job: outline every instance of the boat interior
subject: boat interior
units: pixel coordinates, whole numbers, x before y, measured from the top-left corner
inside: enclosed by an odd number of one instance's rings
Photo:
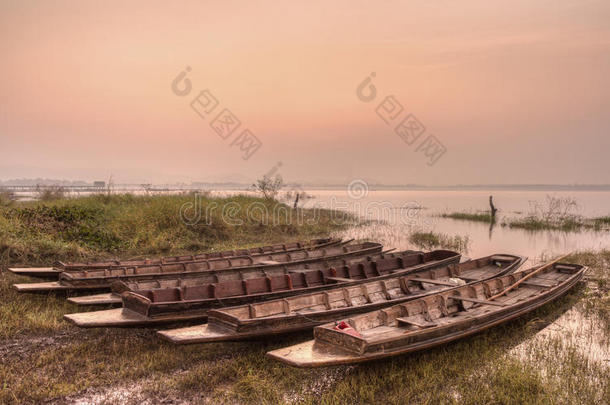
[[[459,264],[451,264],[437,268],[425,269],[397,277],[352,286],[348,286],[310,294],[288,297],[284,299],[250,304],[215,310],[214,315],[210,314],[210,319],[217,317],[222,317],[223,321],[236,324],[253,320],[274,317],[284,317],[288,315],[307,315],[351,307],[385,303],[444,289],[456,287],[471,282],[487,279],[517,268],[522,263],[522,258],[518,256],[504,255],[493,255]]]
[[[83,270],[61,274],[60,280],[67,280],[117,277],[133,275],[159,274],[228,269],[236,267],[286,263],[298,261],[307,261],[340,255],[344,255],[360,251],[381,251],[381,244],[367,242],[366,243],[338,246],[333,246],[317,249],[266,254],[257,256],[242,256],[190,262],[163,264],[133,267],[128,266],[116,268]]]
[[[496,315],[501,318],[501,313],[554,289],[571,279],[582,275],[585,269],[581,265],[563,264],[555,264],[523,282],[513,289],[493,300],[489,299],[534,271],[536,268],[517,272],[501,277],[442,292],[380,310],[351,317],[339,322],[318,327],[314,331],[316,342],[323,342],[338,346],[346,350],[360,354],[394,348],[445,335],[450,331],[470,326],[477,318]]]
[[[102,262],[74,263],[69,263],[57,262],[56,267],[64,271],[75,271],[88,269],[133,266],[142,266],[158,264],[166,264],[180,262],[193,262],[199,260],[219,259],[238,256],[247,256],[268,254],[305,249],[314,249],[334,245],[341,243],[341,239],[337,238],[322,238],[304,242],[297,242],[278,244],[249,248],[237,249],[215,252],[209,252],[197,254],[166,257],[156,258],[158,259],[125,260],[121,261],[117,260]]]
[[[439,250],[426,253],[407,253],[377,260],[366,260],[339,267],[327,267],[320,269],[306,269],[292,270],[283,275],[236,280],[192,286],[187,285],[181,287],[131,291],[132,293],[147,299],[151,305],[178,302],[197,301],[287,291],[295,291],[324,286],[369,279],[392,274],[411,269],[416,266],[431,266],[444,261],[455,262],[459,260],[460,254],[449,251]]]

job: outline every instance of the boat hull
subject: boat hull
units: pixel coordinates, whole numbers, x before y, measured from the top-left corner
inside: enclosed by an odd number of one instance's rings
[[[154,305],[150,300],[139,293],[128,291],[122,294],[123,308],[107,311],[98,311],[65,315],[66,319],[80,326],[87,327],[93,327],[140,326],[144,321],[133,322],[120,316],[122,309],[142,315],[146,319],[150,320],[150,324],[154,324],[188,320],[191,319],[206,320],[208,311],[212,309],[258,302],[268,299],[286,297],[304,292],[300,290],[284,290],[266,293],[202,299],[193,301],[173,302],[162,302]],[[429,262],[416,266],[408,267],[403,270],[405,273],[417,268],[433,268],[459,262],[460,257],[458,253],[446,251],[438,251],[443,259]],[[352,279],[339,285],[356,285],[373,280],[385,279],[393,276],[391,273],[370,279]],[[337,287],[339,284],[328,284],[318,287],[312,287],[306,292],[317,291]],[[408,252],[405,257],[413,260],[424,256],[423,254]],[[318,273],[322,270],[310,270],[314,273]],[[97,313],[101,314],[99,319],[95,318]],[[390,260],[403,260],[395,258]]]
[[[121,328],[122,327],[128,328],[135,327],[153,327],[159,325],[181,321],[196,320],[204,320],[208,317],[204,314],[185,314],[180,316],[168,317],[161,317],[152,319],[130,310],[121,308],[107,310],[70,314],[64,315],[64,319],[77,326],[84,328],[111,327]]]
[[[140,273],[135,269],[130,273],[124,275],[102,276],[80,278],[73,273],[62,273],[59,282],[51,283],[30,283],[14,284],[14,288],[20,292],[79,291],[94,290],[107,291],[111,289],[112,283],[119,281],[131,282],[136,281],[147,281],[189,279],[205,276],[212,276],[216,274],[232,274],[236,276],[244,272],[267,271],[284,268],[286,266],[303,266],[338,259],[358,258],[380,253],[382,249],[381,245],[374,243],[344,247],[330,248],[334,254],[328,256],[324,255],[295,261],[267,263],[263,262],[246,266],[196,271],[157,273]],[[319,248],[320,252],[325,250]]]
[[[161,264],[171,264],[192,263],[200,261],[222,258],[228,258],[247,255],[255,257],[261,255],[272,253],[287,252],[293,252],[303,250],[317,249],[334,246],[342,243],[342,240],[338,238],[321,238],[308,241],[303,241],[286,244],[269,245],[252,248],[238,249],[227,251],[202,253],[190,255],[167,257],[156,259],[129,260],[86,263],[58,263],[53,267],[9,268],[8,271],[14,274],[39,278],[52,278],[57,279],[62,272],[72,272],[84,270],[107,269],[119,268],[127,266],[132,267],[147,266]]]
[[[582,279],[586,268],[582,270],[568,280],[557,287],[545,292],[534,298],[506,309],[499,317],[497,313],[471,322],[465,322],[460,325],[456,325],[455,329],[429,339],[402,346],[376,352],[355,353],[321,341],[312,340],[286,348],[279,349],[266,353],[269,357],[292,366],[306,368],[359,363],[401,355],[431,348],[444,344],[484,331],[492,327],[508,322],[526,314],[564,295]]]
[[[286,315],[263,317],[255,319],[238,319],[228,315],[231,310],[238,311],[241,307],[226,308],[209,312],[208,324],[156,332],[160,337],[176,344],[187,344],[234,340],[240,340],[312,329],[319,325],[349,316],[372,311],[439,292],[433,289],[410,294],[389,300],[382,300],[357,306],[345,306],[337,309],[308,312],[303,314],[296,312]],[[470,263],[489,261],[486,265],[491,268],[495,267],[493,258],[509,258],[513,261],[505,268],[494,273],[489,269],[472,282],[480,282],[496,276],[500,276],[515,271],[526,259],[518,256],[494,255],[486,258],[474,260]],[[395,276],[394,280],[401,278],[408,279],[430,269],[424,269],[420,271],[413,271],[407,275]],[[304,294],[291,297],[300,300],[320,294]],[[484,270],[480,267],[470,267],[472,275]],[[260,304],[274,306],[275,302],[280,305],[280,301],[267,301]],[[458,266],[468,266],[467,262]],[[437,288],[451,289],[446,286]]]

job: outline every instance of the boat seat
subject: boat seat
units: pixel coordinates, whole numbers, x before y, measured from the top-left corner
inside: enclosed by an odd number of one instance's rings
[[[242,295],[246,294],[242,281],[238,280],[228,281],[214,284],[215,296],[216,298],[220,298],[233,296]]]
[[[457,296],[450,296],[449,298],[456,300],[468,302],[471,302],[477,304],[496,306],[500,306],[502,307],[507,305],[507,304],[499,302],[490,301],[467,297]]]
[[[416,278],[411,278],[408,280],[421,283],[423,283],[446,286],[456,287],[458,285],[457,284],[446,281],[436,280],[436,279]]]
[[[419,322],[408,318],[400,317],[395,319],[397,321],[399,325],[401,324],[410,325],[418,327],[422,329],[438,326],[436,323],[430,322]]]
[[[493,255],[490,259],[492,261],[511,262],[515,260],[515,258],[510,256],[497,255]]]
[[[210,298],[210,287],[207,285],[203,285],[199,286],[188,286],[184,287],[184,300],[192,300]]]
[[[520,285],[527,286],[529,286],[545,288],[553,287],[557,285],[557,283],[555,282],[544,282],[530,279],[525,281]]]
[[[180,293],[179,289],[174,288],[170,289],[152,290],[153,302],[165,302],[180,301],[181,299]]]
[[[350,282],[355,280],[349,278],[335,277],[326,277],[326,280],[328,280],[340,282]]]
[[[562,273],[573,274],[577,272],[579,270],[578,267],[574,266],[558,264],[553,267],[559,272]]]

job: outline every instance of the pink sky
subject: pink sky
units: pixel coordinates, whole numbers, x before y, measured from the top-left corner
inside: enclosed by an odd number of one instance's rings
[[[449,184],[464,183],[610,183],[610,75],[610,1],[480,1],[388,1],[226,2],[102,1],[0,1],[0,149],[0,179],[27,177],[103,180],[113,174],[116,182],[150,182],[244,180],[260,177],[281,160],[284,180],[302,182],[345,182],[357,178],[389,183]],[[413,113],[448,150],[433,166],[428,166],[426,156],[401,140],[374,112],[386,95],[393,95],[404,107],[404,114]],[[243,124],[227,141],[210,129],[211,116],[201,119],[190,107],[190,102],[202,89],[209,89],[220,102],[218,109],[229,108]],[[246,162],[231,141],[246,127],[259,138],[263,146]],[[356,87],[373,71],[378,98],[366,104],[356,96]],[[183,98],[172,93],[171,82],[188,65],[193,91]]]

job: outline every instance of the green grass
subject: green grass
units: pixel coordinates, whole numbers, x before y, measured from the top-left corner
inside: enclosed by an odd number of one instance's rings
[[[452,212],[454,213],[442,214],[439,216],[446,218],[479,222],[492,223],[492,218],[490,213],[476,213],[456,212]]]
[[[191,196],[136,197],[132,196],[96,196],[84,198],[63,200],[44,203],[16,203],[10,207],[0,208],[0,267],[50,265],[56,261],[92,260],[107,257],[148,257],[250,246],[314,238],[343,228],[354,218],[338,216],[324,210],[277,211],[284,206],[272,201],[243,196],[228,198],[202,198],[201,203],[203,213],[207,207],[231,205],[240,209],[229,221],[222,220],[222,208],[212,211],[207,222],[204,217],[199,223],[188,225],[181,219],[180,210],[184,204],[195,201]],[[11,338],[20,334],[46,333],[68,327],[61,319],[64,313],[75,310],[64,298],[53,295],[18,295],[10,286],[16,282],[28,282],[27,277],[15,278],[4,272],[0,276],[0,338]],[[252,215],[247,215],[248,207],[256,207]],[[277,212],[286,212],[296,217],[292,219]]]
[[[566,232],[573,231],[578,231],[584,228],[592,228],[588,224],[577,218],[567,218],[554,221],[550,221],[531,216],[523,218],[509,220],[501,225],[508,226],[511,228],[518,228],[532,231],[547,230],[558,230]]]
[[[558,230],[566,232],[574,232],[584,230],[610,230],[610,216],[591,218],[584,218],[576,215],[554,216],[532,215],[520,218],[504,218],[501,225],[513,228],[518,228],[532,231],[551,230]],[[480,212],[476,213],[462,212],[443,213],[439,217],[467,221],[490,223],[493,221],[490,212]]]
[[[567,232],[575,232],[583,230],[587,230],[606,231],[610,230],[610,217],[584,218],[576,216],[554,219],[550,220],[534,216],[527,216],[529,217],[514,219],[508,219],[503,222],[501,226],[508,226],[512,228],[518,228],[532,231],[551,230],[557,230]]]
[[[594,227],[599,228],[606,228],[610,227],[610,216],[606,216],[604,217],[598,217],[593,219],[594,225]]]
[[[329,210],[294,210],[273,200],[267,200],[243,195],[229,198],[202,197],[197,201],[194,196],[142,196],[120,195],[110,196],[100,195],[83,198],[58,200],[44,203],[16,203],[9,207],[0,207],[0,265],[15,264],[48,264],[58,260],[74,261],[98,259],[111,256],[149,256],[219,249],[292,240],[326,234],[341,227],[353,219],[348,216],[335,215]],[[183,221],[180,213],[183,206],[192,208],[186,211],[189,217],[196,218],[196,212],[201,212],[201,219],[196,223],[189,225]]]
[[[459,235],[451,236],[442,233],[428,232],[414,232],[409,236],[409,241],[419,248],[427,250],[430,250],[438,248],[454,250],[463,253],[467,252],[470,241],[469,237]]]

